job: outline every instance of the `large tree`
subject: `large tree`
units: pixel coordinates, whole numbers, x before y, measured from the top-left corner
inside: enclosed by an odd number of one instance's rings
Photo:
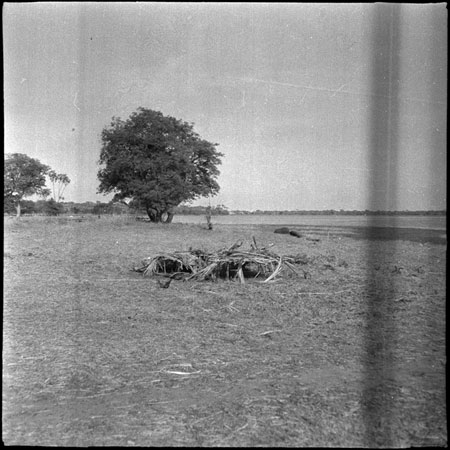
[[[217,145],[202,139],[193,129],[194,125],[146,108],[140,108],[125,121],[113,117],[111,125],[101,131],[102,145],[99,163],[101,167],[97,175],[100,181],[99,193],[115,193],[115,200],[130,199],[144,207],[152,222],[171,222],[174,214],[174,208],[183,202],[190,201],[203,196],[214,195],[220,190],[216,180],[220,172],[217,168],[223,155],[216,150]]]
[[[21,201],[25,198],[36,194],[45,197],[51,192],[45,187],[46,181],[46,175],[49,171],[49,167],[38,160],[30,157],[24,154],[15,153],[6,155],[4,171],[4,201],[13,202],[17,213],[18,218],[21,214]]]

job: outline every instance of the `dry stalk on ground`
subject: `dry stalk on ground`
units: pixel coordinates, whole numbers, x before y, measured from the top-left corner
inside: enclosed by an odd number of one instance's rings
[[[298,263],[297,258],[292,256],[280,256],[271,251],[266,247],[258,248],[254,237],[249,251],[240,250],[243,241],[237,242],[229,248],[213,252],[208,252],[197,249],[191,249],[187,251],[159,254],[142,261],[142,267],[133,269],[138,272],[142,272],[144,276],[161,275],[176,279],[193,280],[201,281],[206,280],[214,280],[218,278],[228,279],[237,279],[244,284],[246,278],[252,278],[265,277],[264,283],[272,281],[281,274],[284,268],[288,268],[292,272],[297,274],[294,264]]]

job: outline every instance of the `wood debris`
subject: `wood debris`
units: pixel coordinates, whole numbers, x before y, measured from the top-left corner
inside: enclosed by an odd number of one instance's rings
[[[241,250],[242,241],[237,242],[228,248],[213,252],[196,249],[185,251],[158,254],[142,261],[142,266],[132,270],[142,272],[144,276],[160,275],[173,279],[194,280],[200,281],[220,278],[228,280],[237,280],[244,285],[246,279],[263,277],[265,282],[269,283],[282,273],[285,267],[297,275],[294,265],[298,263],[296,257],[278,255],[266,247],[259,248],[254,237],[249,250]]]

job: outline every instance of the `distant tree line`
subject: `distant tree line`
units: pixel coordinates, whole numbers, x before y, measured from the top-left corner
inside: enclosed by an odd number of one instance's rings
[[[99,201],[95,202],[85,202],[81,203],[71,202],[64,203],[65,210],[70,214],[83,214],[106,215],[112,215],[131,214],[137,212],[135,208],[130,207],[125,204],[121,202],[116,202],[112,201],[108,202],[102,202]]]
[[[58,203],[53,199],[48,200],[40,200],[36,201],[26,200],[22,200],[21,205],[21,215],[42,215],[57,216],[63,214],[118,214],[123,213],[123,209],[119,212],[118,208],[108,203],[96,203],[92,202],[76,203],[71,202],[65,203]],[[4,214],[14,214],[15,210],[15,204],[11,201],[4,201]]]
[[[183,215],[206,215],[209,213],[212,215],[229,215],[230,213],[227,207],[223,205],[219,205],[211,207],[199,206],[195,206],[181,205],[176,208],[176,213]]]
[[[427,211],[419,210],[411,211],[407,210],[403,211],[365,210],[291,210],[277,211],[271,210],[267,211],[259,210],[253,211],[237,210],[231,212],[235,214],[256,215],[352,215],[359,216],[363,215],[374,216],[378,215],[383,216],[405,216],[422,215],[420,216],[428,215],[439,216],[446,215],[446,210],[435,210]]]
[[[53,198],[49,200],[37,200],[39,201],[23,200],[21,202],[21,215],[41,215],[56,216],[64,213],[65,211],[64,205],[55,201]],[[16,205],[13,200],[5,199],[4,204],[4,214],[16,214]]]
[[[40,215],[81,214],[109,215],[132,214],[146,214],[145,208],[143,208],[136,202],[125,203],[112,201],[108,202],[84,202],[80,203],[72,202],[63,202],[58,203],[53,199],[48,200],[40,200],[36,201],[24,200],[21,203],[22,214],[27,215],[35,214]],[[210,207],[206,206],[197,206],[181,205],[176,207],[174,213],[182,215],[193,215],[204,216],[208,214],[209,207],[211,215],[227,215],[231,214],[240,215],[334,215],[359,216],[363,215],[370,216],[412,216],[416,215],[425,216],[446,216],[446,210],[439,210],[423,211],[421,210],[409,211],[355,210],[346,211],[344,210],[315,210],[267,211],[259,210],[253,211],[237,210],[231,211],[224,205],[218,205]],[[9,214],[14,214],[15,210],[15,205],[13,201],[4,200],[4,213]]]
[[[130,202],[128,205],[122,202],[117,202],[111,201],[106,203],[98,201],[96,202],[84,202],[80,203],[72,202],[66,202],[58,203],[51,199],[47,201],[43,200],[33,201],[24,199],[21,203],[22,215],[43,215],[80,214],[109,215],[134,214],[146,214],[146,210],[135,202]],[[181,205],[175,208],[174,213],[184,215],[206,215],[209,207]],[[228,215],[230,211],[223,205],[219,205],[210,208],[211,215]],[[15,206],[13,202],[4,201],[4,213],[12,215],[15,211]]]

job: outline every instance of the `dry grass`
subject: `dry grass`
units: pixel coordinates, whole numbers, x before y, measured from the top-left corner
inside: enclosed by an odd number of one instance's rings
[[[29,218],[21,221],[6,220],[4,257],[3,440],[7,445],[210,446],[407,446],[446,445],[445,360],[445,246],[406,242],[370,242],[331,235],[316,241],[275,234],[269,226],[216,226],[210,231],[194,225],[154,225],[128,220],[91,219],[77,223]],[[226,281],[173,281],[168,289],[161,289],[153,277],[147,278],[130,270],[144,258],[196,249],[215,255],[235,241],[252,242],[252,238],[278,255],[301,255],[297,261],[308,277],[286,271],[273,283]]]

